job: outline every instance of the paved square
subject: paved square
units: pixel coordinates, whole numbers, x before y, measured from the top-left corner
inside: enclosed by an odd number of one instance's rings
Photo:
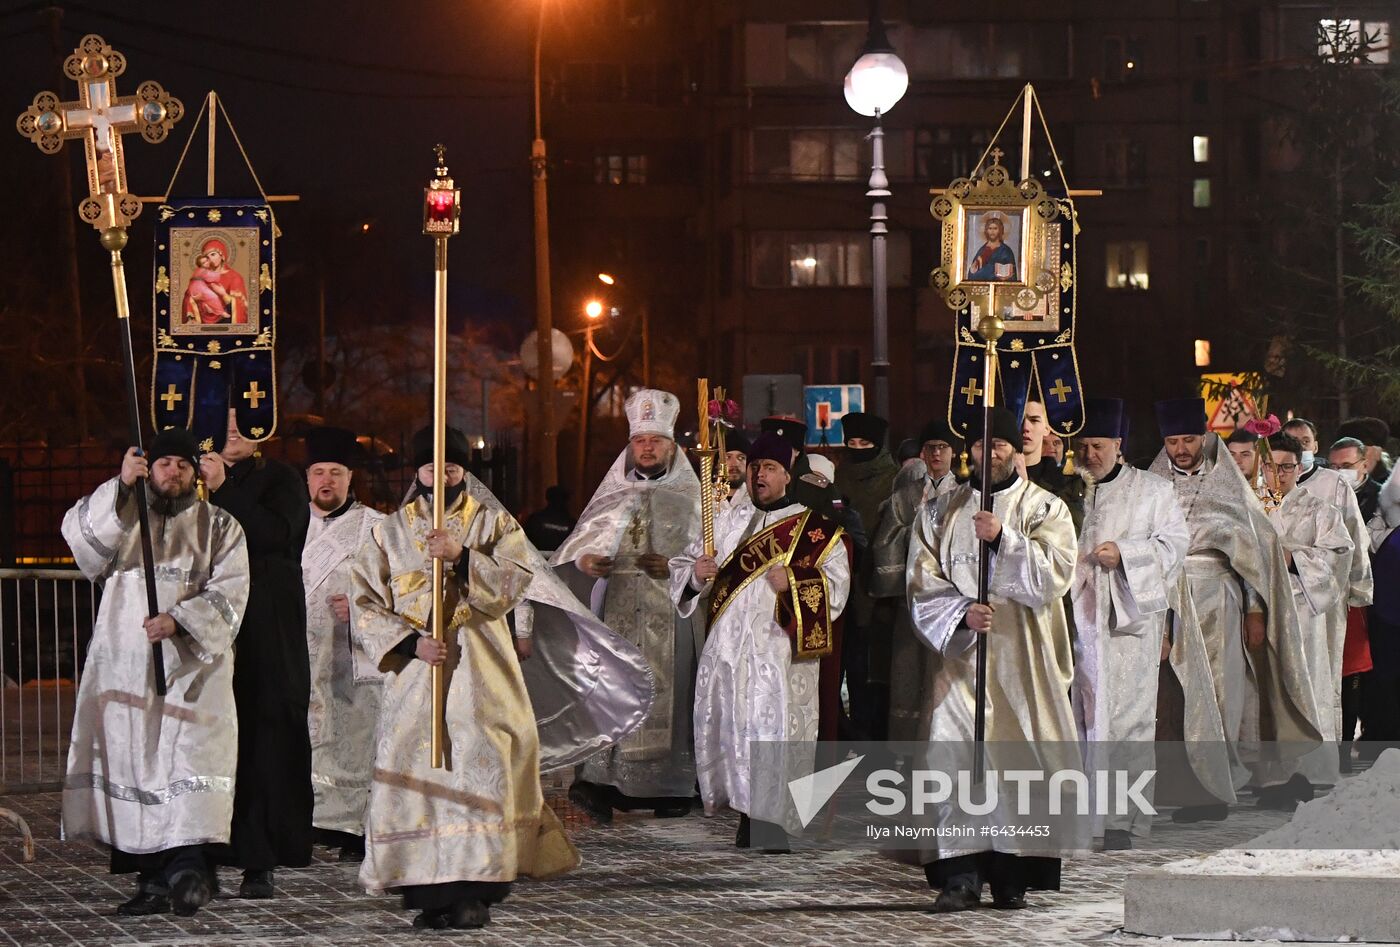
[[[1136,945],[1165,943],[1121,933],[1121,886],[1128,872],[1227,844],[1238,844],[1281,822],[1285,816],[1242,806],[1222,825],[1176,826],[1160,815],[1153,833],[1173,851],[1089,854],[1066,860],[1062,892],[1030,894],[1032,909],[1019,912],[992,911],[936,916],[926,912],[933,900],[920,871],[864,851],[762,856],[734,849],[734,817],[662,820],[620,813],[611,827],[595,827],[571,808],[556,785],[550,797],[585,859],[578,871],[555,881],[519,883],[512,898],[494,910],[492,924],[481,932],[424,932],[411,929],[411,913],[400,910],[396,898],[366,896],[355,882],[356,866],[341,866],[322,848],[313,867],[278,872],[279,898],[262,902],[237,900],[226,893],[193,918],[118,919],[112,912],[131,892],[131,879],[106,874],[106,853],[92,846],[57,840],[57,793],[0,797],[0,801],[29,820],[39,844],[36,862],[22,864],[16,833],[0,826],[0,945],[75,944],[405,944],[449,938],[493,945],[785,945],[873,945],[938,944],[947,947],[1042,944]],[[236,891],[238,874],[224,871],[223,885]]]

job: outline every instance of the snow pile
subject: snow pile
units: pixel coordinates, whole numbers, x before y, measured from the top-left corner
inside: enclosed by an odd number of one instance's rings
[[[1166,871],[1184,874],[1232,875],[1305,875],[1328,874],[1356,876],[1400,877],[1400,750],[1390,749],[1381,754],[1369,771],[1344,781],[1328,795],[1299,806],[1290,822],[1253,839],[1246,850],[1225,850],[1206,857],[1180,861],[1163,866]]]

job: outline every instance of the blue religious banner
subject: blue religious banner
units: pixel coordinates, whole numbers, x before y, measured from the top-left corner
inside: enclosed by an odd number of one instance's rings
[[[228,410],[233,407],[239,435],[254,442],[272,437],[277,425],[275,357],[275,228],[271,208],[264,199],[194,198],[160,204],[155,228],[152,413],[155,429],[189,428],[204,451],[220,451],[228,429]]]
[[[941,225],[941,263],[929,280],[955,314],[956,348],[947,417],[955,432],[966,432],[981,411],[987,342],[976,333],[985,316],[996,316],[1004,331],[995,345],[999,401],[1020,418],[1029,399],[1044,403],[1050,426],[1063,437],[1075,434],[1083,425],[1083,396],[1075,349],[1077,213],[1063,177],[1047,187],[1032,178],[1016,182],[1000,161],[1003,152],[994,143],[970,177],[958,179],[934,197],[930,212]],[[1034,103],[1033,92],[1026,87],[1026,110]]]

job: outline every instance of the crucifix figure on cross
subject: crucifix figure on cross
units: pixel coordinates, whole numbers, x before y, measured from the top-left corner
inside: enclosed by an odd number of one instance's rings
[[[126,58],[95,34],[88,34],[64,63],[64,73],[79,84],[79,99],[62,102],[53,91],[40,92],[16,122],[17,130],[47,154],[58,153],[64,140],[81,138],[84,143],[89,193],[79,206],[80,217],[97,229],[124,228],[140,213],[140,200],[128,193],[121,135],[138,131],[147,142],[160,143],[183,114],[183,104],[152,80],[141,84],[133,96],[116,96],[116,80],[126,69]]]

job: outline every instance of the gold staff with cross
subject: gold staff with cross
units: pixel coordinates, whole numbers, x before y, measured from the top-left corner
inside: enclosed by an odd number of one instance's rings
[[[128,407],[129,442],[141,450],[140,402],[134,365],[128,296],[121,252],[128,242],[127,227],[140,212],[141,202],[127,191],[122,135],[139,131],[145,141],[159,143],[183,114],[183,105],[152,80],[141,84],[133,96],[117,96],[115,79],[126,70],[126,59],[96,34],[88,34],[64,63],[64,74],[78,83],[79,99],[62,102],[54,92],[42,91],[16,120],[17,130],[46,154],[58,154],[64,140],[83,139],[89,194],[79,205],[79,216],[99,232],[101,245],[109,252],[117,318],[121,327]],[[159,614],[149,520],[144,481],[138,479],[135,487],[149,618]],[[152,643],[155,692],[162,697],[167,693],[161,642]]]

